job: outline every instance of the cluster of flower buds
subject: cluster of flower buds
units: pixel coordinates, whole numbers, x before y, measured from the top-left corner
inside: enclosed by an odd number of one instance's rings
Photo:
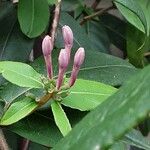
[[[56,83],[56,89],[59,90],[63,84],[64,76],[70,61],[70,55],[73,44],[73,33],[69,26],[66,26],[66,25],[62,27],[62,33],[64,41],[64,48],[66,49],[61,49],[58,59],[59,65],[59,70],[58,77]],[[47,35],[43,40],[42,44],[42,48],[45,61],[46,65],[47,73],[48,78],[50,79],[54,78],[53,77],[52,60],[51,55],[53,48],[53,44],[50,36]],[[81,66],[83,62],[85,57],[85,53],[84,48],[80,47],[75,54],[74,58],[74,62],[72,71],[71,76],[69,82],[69,87],[73,86],[77,78],[77,75],[79,71],[80,67]]]

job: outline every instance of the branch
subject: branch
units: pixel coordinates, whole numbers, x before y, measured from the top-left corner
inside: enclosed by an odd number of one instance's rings
[[[100,10],[95,13],[88,16],[85,16],[83,19],[80,23],[80,25],[82,25],[87,21],[93,19],[94,17],[99,16],[110,10],[116,8],[113,6],[111,6],[107,8],[104,8]]]
[[[62,0],[58,0],[58,1],[55,7],[53,20],[51,29],[50,33],[49,33],[52,39],[52,42],[54,46],[55,37],[55,35],[57,28],[58,24],[60,15],[61,1]]]
[[[0,150],[9,150],[9,148],[3,133],[2,129],[0,129]]]
[[[19,150],[20,149],[21,150],[28,150],[30,141],[27,139],[23,138],[21,141]]]
[[[95,10],[100,2],[102,1],[100,0],[95,0],[91,7]]]
[[[150,52],[146,52],[145,54],[144,52],[144,57],[146,57],[150,56]]]

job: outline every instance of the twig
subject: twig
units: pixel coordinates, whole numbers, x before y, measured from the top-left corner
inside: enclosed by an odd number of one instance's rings
[[[100,2],[102,1],[100,0],[95,0],[91,7],[95,10]]]
[[[53,46],[54,44],[55,39],[55,35],[57,28],[58,24],[60,15],[61,1],[62,0],[58,0],[58,1],[55,8],[54,12],[54,16],[51,29],[50,33],[52,40]]]
[[[0,129],[0,150],[9,150],[9,148],[3,133],[2,129]]]
[[[145,54],[144,52],[144,57],[150,56],[150,52],[146,52]]]
[[[107,8],[104,8],[100,10],[95,13],[88,16],[85,16],[81,22],[80,21],[80,25],[82,25],[87,21],[92,19],[97,16],[99,16],[108,11],[114,8],[114,6],[111,6]]]
[[[30,141],[27,139],[23,138],[21,142],[19,150],[28,150]]]

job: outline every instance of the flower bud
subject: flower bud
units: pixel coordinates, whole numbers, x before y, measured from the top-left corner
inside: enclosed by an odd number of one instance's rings
[[[56,88],[59,90],[62,84],[64,75],[68,65],[68,54],[66,50],[65,49],[61,49],[58,60],[59,62],[59,70],[58,77],[56,85]]]
[[[52,43],[51,37],[48,35],[47,34],[43,40],[42,45],[42,47],[43,55],[46,56],[51,54],[53,48]]]
[[[83,62],[85,57],[85,53],[84,48],[79,48],[74,57],[74,63],[71,75],[69,82],[69,85],[70,87],[73,86],[77,78],[78,73],[81,65],[82,65]]]
[[[65,49],[68,51],[68,56],[70,60],[70,55],[71,49],[73,45],[73,33],[70,27],[66,25],[62,27],[62,31],[64,42]]]
[[[47,37],[46,35],[44,39],[43,40],[42,45],[42,49],[45,61],[46,65],[47,72],[47,76],[51,79],[52,79],[53,73],[52,65],[51,54],[53,48],[52,43],[51,37],[47,35]]]

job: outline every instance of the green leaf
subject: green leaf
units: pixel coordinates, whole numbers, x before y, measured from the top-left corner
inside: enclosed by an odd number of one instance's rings
[[[37,113],[33,113],[35,114],[30,115],[16,123],[9,126],[7,126],[7,129],[11,131],[16,133],[17,134],[34,142],[44,145],[48,147],[53,147],[62,137],[61,133],[60,132],[54,122],[51,118],[44,115]]]
[[[124,51],[126,50],[126,22],[113,15],[106,13],[108,14],[105,14],[101,16],[100,15],[100,20],[103,24],[103,25],[105,28],[109,37],[111,43],[112,43],[121,50]]]
[[[56,4],[57,0],[47,0],[49,5],[51,5]]]
[[[39,36],[45,29],[48,23],[49,17],[49,11],[48,4],[47,0],[19,0],[18,11],[18,17],[21,28],[24,34],[31,38]]]
[[[150,87],[149,89],[150,81],[150,66],[148,66],[142,70],[142,71],[132,78],[114,94],[87,115],[76,125],[68,135],[55,146],[54,150],[61,149],[62,145],[64,150],[68,150],[69,149],[74,150],[78,149],[87,150],[95,149],[95,147],[98,149],[103,149],[107,148],[115,142],[134,126],[138,124],[142,119],[146,117],[150,110],[150,103],[149,99],[150,95]]]
[[[146,150],[150,150],[150,144],[149,140],[144,137],[140,132],[136,130],[132,130],[132,131],[126,134],[124,139],[123,140],[124,142],[133,146],[139,148]]]
[[[30,53],[33,46],[33,42],[34,40],[29,39],[26,37],[24,35],[21,31],[19,25],[17,21],[16,9],[14,5],[10,2],[6,1],[8,2],[2,2],[0,6],[0,29],[1,27],[0,34],[0,60],[9,60],[24,61],[28,60],[29,56]]]
[[[22,32],[19,26],[19,24],[17,20],[16,8],[15,5],[13,5],[11,1],[3,1],[0,6],[0,29],[1,27],[0,34],[0,60],[9,60],[25,62],[26,61],[29,59],[29,55],[33,47],[33,43],[34,41],[32,38],[32,40],[26,37]],[[0,77],[0,84],[2,84],[5,82],[4,78]]]
[[[12,102],[20,96],[24,94],[26,94],[24,93],[30,90],[30,88],[25,88],[17,86],[11,83],[7,83],[7,85],[3,87],[1,93],[0,92],[0,97],[4,102],[5,100],[6,105],[7,104]]]
[[[108,36],[105,29],[102,25],[100,21],[89,21],[91,22],[87,22],[87,27],[88,25],[87,30],[88,30],[87,33],[89,38],[91,42],[91,49],[106,53],[109,53],[109,49],[110,43]]]
[[[50,109],[45,110],[47,111],[39,111],[32,114],[23,119],[16,123],[6,127],[4,128],[16,133],[23,137],[40,144],[44,145],[48,147],[54,147],[63,137],[61,133],[57,127],[54,120],[53,119],[53,115]],[[67,116],[68,116],[72,126],[75,126],[87,113],[72,109],[67,108]],[[69,109],[69,113],[68,111]],[[42,122],[42,126],[41,124]]]
[[[1,61],[0,64],[0,73],[2,73],[2,76],[9,81],[19,86],[26,87],[37,88],[41,88],[43,87],[43,83],[42,83],[40,78],[41,76],[40,74],[35,71],[32,67],[26,64],[18,62],[5,61]]]
[[[64,136],[66,136],[71,130],[71,126],[67,117],[64,111],[59,103],[54,101],[55,102],[52,102],[51,106],[55,121],[56,124],[63,135]]]
[[[136,0],[142,9],[144,14],[146,18],[148,31],[150,32],[150,19],[149,15],[150,9],[150,5],[148,5],[149,0],[144,0],[146,1],[140,0]]]
[[[125,0],[127,1],[121,0],[114,0],[115,3],[117,7],[122,14],[130,23],[136,27],[141,31],[147,34],[148,35],[149,33],[146,20],[145,16],[141,8],[137,2],[138,1],[132,0]]]
[[[69,96],[63,99],[61,103],[66,106],[73,108],[78,109],[82,111],[86,111],[91,110],[98,106],[100,104],[110,96],[116,92],[118,90],[114,88],[108,85],[107,85],[97,82],[86,80],[78,79],[73,87],[71,88]]]
[[[140,31],[138,30],[134,27],[130,25],[128,25],[127,30],[127,52],[130,63],[131,63],[135,66],[139,68],[143,68],[144,66],[144,60],[145,44],[146,36]]]
[[[30,114],[30,113],[38,107],[38,105],[35,100],[34,100],[30,98],[26,97],[25,99],[18,101],[12,104],[4,114],[1,119],[0,121],[0,125],[9,125],[14,123],[25,117]]]
[[[118,142],[117,142],[111,146],[112,147],[107,150],[128,150],[129,148],[130,147],[121,141],[120,141]]]

